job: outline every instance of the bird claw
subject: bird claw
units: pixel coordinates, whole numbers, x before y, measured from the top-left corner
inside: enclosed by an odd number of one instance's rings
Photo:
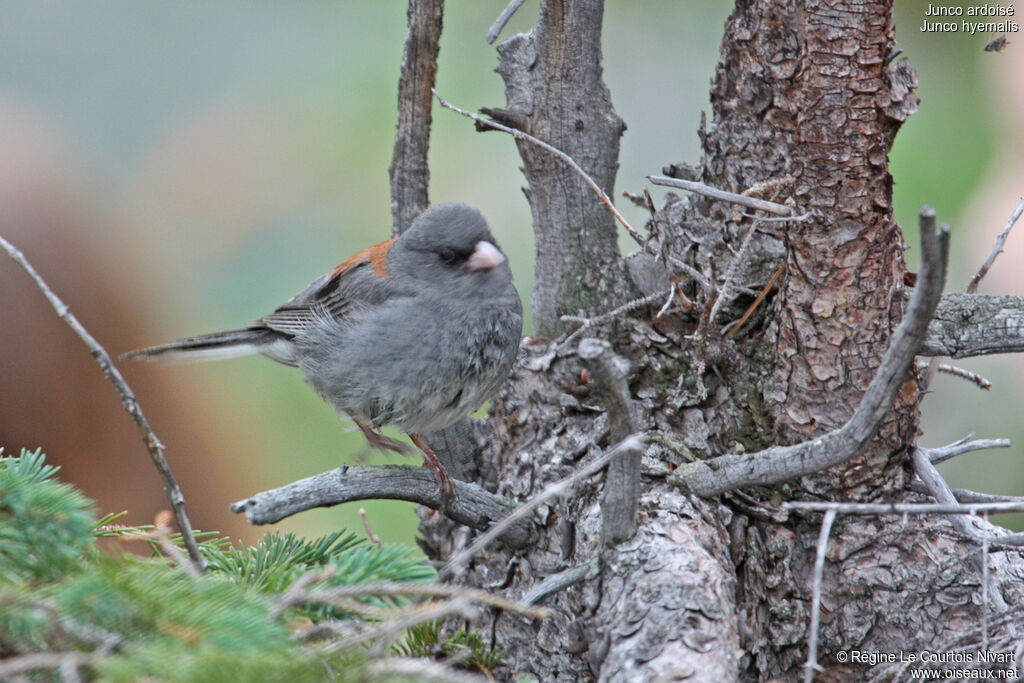
[[[441,498],[440,505],[438,509],[442,514],[446,512],[448,505],[456,498],[456,491],[455,484],[444,466],[437,457],[433,450],[425,443],[419,435],[410,433],[410,438],[423,454],[425,467],[433,472],[437,481]]]
[[[382,435],[376,432],[368,426],[357,420],[353,420],[360,429],[371,446],[381,451],[392,451],[401,454],[408,454],[412,450],[407,444]]]

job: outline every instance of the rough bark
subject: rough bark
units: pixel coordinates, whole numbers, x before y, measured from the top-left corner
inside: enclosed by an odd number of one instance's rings
[[[534,515],[535,543],[520,551],[496,544],[469,564],[457,578],[516,599],[540,600],[554,615],[541,624],[500,612],[472,625],[506,652],[500,679],[528,673],[543,681],[757,680],[802,678],[806,659],[812,572],[820,517],[780,513],[775,500],[810,493],[833,498],[920,499],[904,488],[906,453],[916,438],[918,387],[912,378],[896,392],[896,404],[861,461],[796,481],[705,500],[686,495],[673,485],[671,473],[689,461],[804,441],[839,427],[851,417],[884,355],[904,307],[902,237],[892,219],[887,154],[899,124],[916,108],[913,73],[905,63],[892,64],[891,3],[853,0],[740,0],[726,26],[721,61],[712,88],[713,126],[702,133],[705,155],[700,173],[707,184],[790,203],[813,216],[802,223],[757,224],[719,203],[672,196],[653,218],[650,254],[631,260],[629,269],[642,290],[665,286],[678,263],[701,272],[709,283],[677,280],[696,306],[678,306],[656,321],[640,313],[607,335],[622,364],[627,402],[583,371],[590,352],[551,342],[526,342],[509,382],[493,401],[477,464],[480,485],[507,500],[525,500],[607,450],[621,437],[623,404],[646,437],[634,534],[605,529],[607,475],[596,475]],[[837,652],[948,651],[982,637],[976,627],[988,616],[990,642],[1005,649],[1015,636],[1009,620],[1023,597],[1021,556],[1007,550],[987,556],[989,582],[982,592],[977,549],[942,518],[838,518],[824,572],[819,648],[820,680],[902,679],[906,672],[838,661]],[[509,104],[502,118],[571,154],[610,191],[621,125],[600,82],[600,2],[547,0],[537,29],[505,42],[499,49]],[[610,310],[624,292],[611,221],[579,178],[543,151],[520,142],[538,242],[534,309],[540,337],[560,333],[559,314]],[[434,557],[445,558],[466,546],[472,535],[434,514],[423,521],[424,547]],[[722,335],[783,262],[787,271],[772,299],[732,338]],[[932,325],[927,353],[978,348],[954,326]],[[725,279],[736,296],[717,301]],[[979,331],[1002,314],[977,319]],[[744,242],[750,257],[735,257]]]
[[[619,139],[626,126],[612,108],[610,94],[602,79],[600,43],[604,0],[545,0],[541,5],[538,25],[528,33],[517,35],[499,45],[500,62],[498,70],[506,84],[507,109],[502,114],[506,122],[550,144],[574,158],[610,197],[618,168]],[[580,178],[566,171],[565,164],[548,152],[526,142],[517,142],[524,164],[536,243],[535,284],[531,300],[536,335],[550,339],[564,331],[560,315],[600,312],[622,302],[632,292],[617,248],[617,229],[613,218]]]
[[[785,230],[787,273],[775,303],[773,372],[763,394],[780,442],[799,442],[840,426],[850,417],[873,374],[893,328],[901,320],[904,244],[891,212],[891,178],[887,171],[887,156],[899,124],[917,103],[904,84],[914,78],[907,68],[887,62],[894,47],[890,2],[819,2],[812,0],[774,2],[750,0],[739,2],[726,25],[722,54],[712,89],[713,127],[705,137],[704,181],[738,193],[770,178],[792,177],[792,196],[800,212],[814,211],[814,219],[791,224]],[[916,431],[916,392],[910,387],[878,437],[878,444],[861,462],[805,482],[814,492],[861,496],[902,488],[900,451]]]
[[[415,217],[429,207],[429,175],[428,156],[433,98],[432,89],[435,83],[440,39],[442,31],[444,0],[410,0],[407,14],[408,32],[403,54],[398,89],[398,119],[392,163],[389,169],[392,202],[393,232],[396,236],[407,230]]]

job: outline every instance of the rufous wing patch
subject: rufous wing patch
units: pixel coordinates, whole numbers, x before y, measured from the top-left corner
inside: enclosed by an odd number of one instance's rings
[[[382,278],[388,276],[387,265],[388,250],[397,237],[386,241],[358,252],[341,263],[331,271],[331,277],[337,277],[362,264],[369,264],[377,276]]]

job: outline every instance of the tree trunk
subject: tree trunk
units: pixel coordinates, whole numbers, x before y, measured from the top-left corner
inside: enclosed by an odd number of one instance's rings
[[[893,63],[892,2],[789,0],[739,0],[728,22],[712,91],[713,123],[703,136],[702,180],[713,186],[790,203],[807,220],[757,225],[725,204],[672,196],[652,219],[654,258],[640,253],[629,272],[663,275],[635,285],[646,295],[670,284],[664,267],[679,261],[706,274],[714,289],[676,280],[697,305],[675,307],[665,316],[638,315],[607,335],[626,369],[633,425],[646,436],[636,533],[619,543],[604,533],[604,475],[595,475],[541,509],[534,519],[537,538],[525,551],[496,546],[475,559],[459,580],[551,607],[552,617],[540,624],[500,611],[473,625],[507,653],[502,678],[529,673],[544,681],[798,680],[804,677],[819,517],[780,513],[777,501],[787,498],[915,500],[906,487],[921,395],[917,378],[907,380],[867,454],[840,467],[779,485],[702,501],[670,484],[669,472],[689,460],[806,441],[841,426],[854,412],[903,314],[904,241],[892,217],[888,152],[900,123],[916,109],[913,72],[905,62]],[[822,585],[819,680],[903,679],[899,665],[873,666],[836,658],[837,652],[947,652],[984,635],[991,651],[1013,643],[1012,608],[1021,603],[1024,565],[1017,554],[984,554],[940,517],[841,517],[832,531]],[[525,500],[619,442],[615,404],[572,344],[528,343],[478,436],[487,443],[477,465],[482,486],[513,500]],[[621,125],[600,78],[600,1],[544,0],[537,28],[499,47],[509,103],[504,118],[572,155],[607,191],[613,186]],[[561,314],[607,310],[630,294],[611,219],[580,178],[547,151],[519,141],[537,233],[538,257],[534,312],[541,338],[562,332]],[[464,546],[469,535],[433,516],[422,525],[428,553],[445,558]],[[775,296],[730,337],[722,335],[782,263],[786,269]],[[715,305],[726,280],[739,294]],[[989,584],[981,591],[981,563],[988,563]]]

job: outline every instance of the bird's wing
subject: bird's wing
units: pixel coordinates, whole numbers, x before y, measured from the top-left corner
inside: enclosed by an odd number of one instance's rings
[[[342,321],[355,309],[365,305],[378,304],[396,295],[402,295],[393,284],[387,270],[387,252],[394,240],[390,240],[359,252],[344,261],[331,271],[318,278],[272,313],[254,322],[254,326],[264,327],[292,336],[301,334],[315,325],[326,315]]]

